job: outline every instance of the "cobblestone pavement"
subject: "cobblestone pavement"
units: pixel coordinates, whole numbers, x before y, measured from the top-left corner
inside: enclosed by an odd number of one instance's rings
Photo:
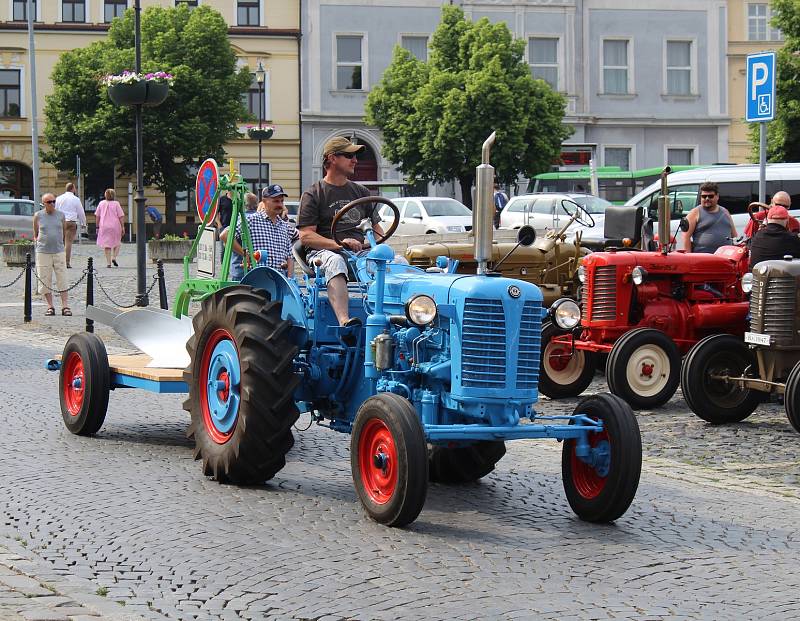
[[[388,529],[368,520],[358,505],[349,472],[348,438],[317,427],[298,434],[286,467],[267,485],[247,488],[220,485],[202,476],[185,435],[188,420],[179,395],[154,395],[138,391],[112,392],[107,423],[95,439],[71,436],[60,421],[56,374],[43,370],[42,360],[60,351],[68,334],[83,328],[82,316],[45,318],[37,306],[34,323],[21,325],[22,307],[3,306],[16,298],[0,294],[0,366],[9,380],[0,387],[0,504],[2,508],[0,563],[0,619],[31,618],[24,592],[4,577],[23,572],[54,598],[63,597],[97,616],[138,615],[145,619],[435,619],[514,618],[589,619],[784,619],[800,617],[797,522],[800,515],[798,435],[792,431],[779,404],[766,405],[744,423],[720,428],[709,426],[689,413],[679,395],[659,411],[639,413],[645,454],[642,482],[632,508],[612,527],[580,523],[569,510],[561,487],[559,445],[554,442],[512,442],[495,472],[479,483],[456,487],[432,485],[422,515],[408,530]],[[133,250],[127,247],[119,270],[108,270],[111,293],[132,299],[135,279]],[[571,411],[576,401],[544,402],[544,413]],[[177,283],[177,268],[167,268],[170,292]],[[10,281],[15,272],[2,268],[0,285]],[[97,329],[113,347],[125,344]],[[590,390],[605,390],[601,376]]]

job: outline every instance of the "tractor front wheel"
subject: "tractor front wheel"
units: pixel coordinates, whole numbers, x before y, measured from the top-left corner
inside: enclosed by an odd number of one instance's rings
[[[505,443],[501,441],[480,441],[468,446],[451,448],[442,446],[432,446],[429,450],[429,463],[430,481],[445,484],[459,484],[472,482],[482,478],[493,471],[497,463],[506,453]]]
[[[789,421],[793,428],[800,433],[800,361],[793,368],[788,377],[785,389],[784,401],[786,414]]]
[[[641,471],[642,455],[641,436],[636,418],[630,406],[618,397],[607,393],[601,393],[583,399],[574,410],[574,415],[581,414],[604,424],[602,432],[588,432],[589,455],[581,457],[576,452],[577,440],[572,439],[564,442],[562,453],[562,472],[564,489],[570,506],[580,519],[591,522],[611,522],[623,515],[631,504],[637,490]]]
[[[609,355],[606,365],[606,378],[611,392],[625,400],[633,409],[650,409],[659,407],[667,402],[674,395],[680,380],[681,355],[675,342],[662,331],[649,328],[642,328],[628,331],[616,341]]]
[[[358,410],[353,425],[351,441],[351,470],[356,492],[368,515],[377,522],[390,526],[402,527],[414,521],[422,509],[427,494],[428,472],[427,447],[421,423],[413,406],[409,401],[393,393],[379,393],[365,401]]]
[[[259,484],[273,477],[285,464],[285,455],[294,444],[291,428],[299,414],[292,395],[299,380],[293,369],[293,360],[298,349],[289,340],[290,322],[281,318],[282,303],[268,300],[264,291],[241,285],[224,288],[207,297],[193,321],[194,333],[186,345],[192,362],[184,372],[184,380],[189,387],[189,396],[183,406],[191,415],[191,424],[187,435],[195,440],[195,459],[202,459],[204,474],[224,483]]]
[[[70,432],[77,435],[93,435],[100,429],[106,416],[110,387],[110,373],[106,349],[101,339],[93,333],[78,333],[71,336],[65,346],[62,357],[59,378],[59,393],[63,421]]]
[[[594,353],[589,351],[576,349],[572,346],[558,342],[552,342],[553,337],[563,334],[552,322],[545,322],[542,327],[541,340],[541,358],[539,384],[539,392],[553,399],[579,396],[590,384],[594,376],[596,365],[596,357]]]
[[[713,424],[719,424],[739,422],[748,417],[758,406],[761,396],[759,392],[721,378],[728,377],[743,377],[748,369],[754,367],[756,363],[755,357],[743,341],[731,335],[722,334],[706,337],[692,347],[684,360],[681,371],[681,389],[688,406],[698,417]]]

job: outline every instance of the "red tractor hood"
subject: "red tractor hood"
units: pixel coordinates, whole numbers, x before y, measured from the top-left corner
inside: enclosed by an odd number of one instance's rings
[[[746,249],[736,246],[726,246],[719,249],[715,254],[674,252],[664,255],[659,252],[622,251],[600,252],[593,253],[583,258],[582,263],[586,269],[612,265],[626,267],[630,270],[637,266],[644,268],[649,274],[695,274],[729,276],[735,274],[737,265],[747,254]]]

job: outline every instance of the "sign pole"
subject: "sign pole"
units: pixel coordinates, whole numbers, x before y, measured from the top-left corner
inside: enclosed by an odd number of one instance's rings
[[[759,161],[759,202],[764,203],[766,202],[766,161],[767,139],[767,122],[759,122],[760,136]]]
[[[774,120],[776,105],[776,52],[762,52],[748,55],[746,59],[746,119],[747,123],[758,122],[759,126],[759,202],[766,203],[766,161],[767,139],[767,122]]]

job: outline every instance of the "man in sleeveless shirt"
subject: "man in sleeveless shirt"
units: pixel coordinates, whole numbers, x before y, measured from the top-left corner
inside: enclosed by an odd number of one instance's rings
[[[684,232],[683,241],[683,247],[688,252],[714,253],[719,247],[730,244],[732,239],[737,238],[737,232],[729,211],[719,204],[719,190],[716,183],[707,182],[700,185],[700,205],[693,208],[686,217],[689,224],[688,230]]]
[[[56,208],[56,198],[54,194],[48,193],[42,196],[43,209],[36,212],[33,217],[33,222],[36,256],[36,268],[38,280],[38,292],[45,298],[48,308],[44,315],[51,316],[55,315],[52,293],[52,277],[55,273],[56,284],[55,290],[59,291],[62,304],[62,315],[72,316],[67,297],[65,239],[67,232],[67,224],[64,214]]]
[[[371,195],[367,188],[348,179],[353,176],[357,162],[356,155],[365,149],[365,145],[357,145],[342,136],[330,140],[324,145],[322,162],[325,173],[324,177],[304,192],[301,198],[297,222],[297,229],[303,246],[309,250],[307,257],[309,263],[319,259],[326,278],[329,301],[340,325],[355,325],[361,322],[356,318],[350,319],[348,306],[349,298],[347,287],[347,264],[345,258],[338,252],[341,248],[333,238],[331,227],[335,215],[346,205],[356,199]],[[379,224],[380,218],[375,204],[365,204],[354,208],[339,222],[338,229],[343,247],[357,253],[366,248],[366,241],[360,229],[356,228],[363,219],[370,218],[376,235],[385,234]]]

